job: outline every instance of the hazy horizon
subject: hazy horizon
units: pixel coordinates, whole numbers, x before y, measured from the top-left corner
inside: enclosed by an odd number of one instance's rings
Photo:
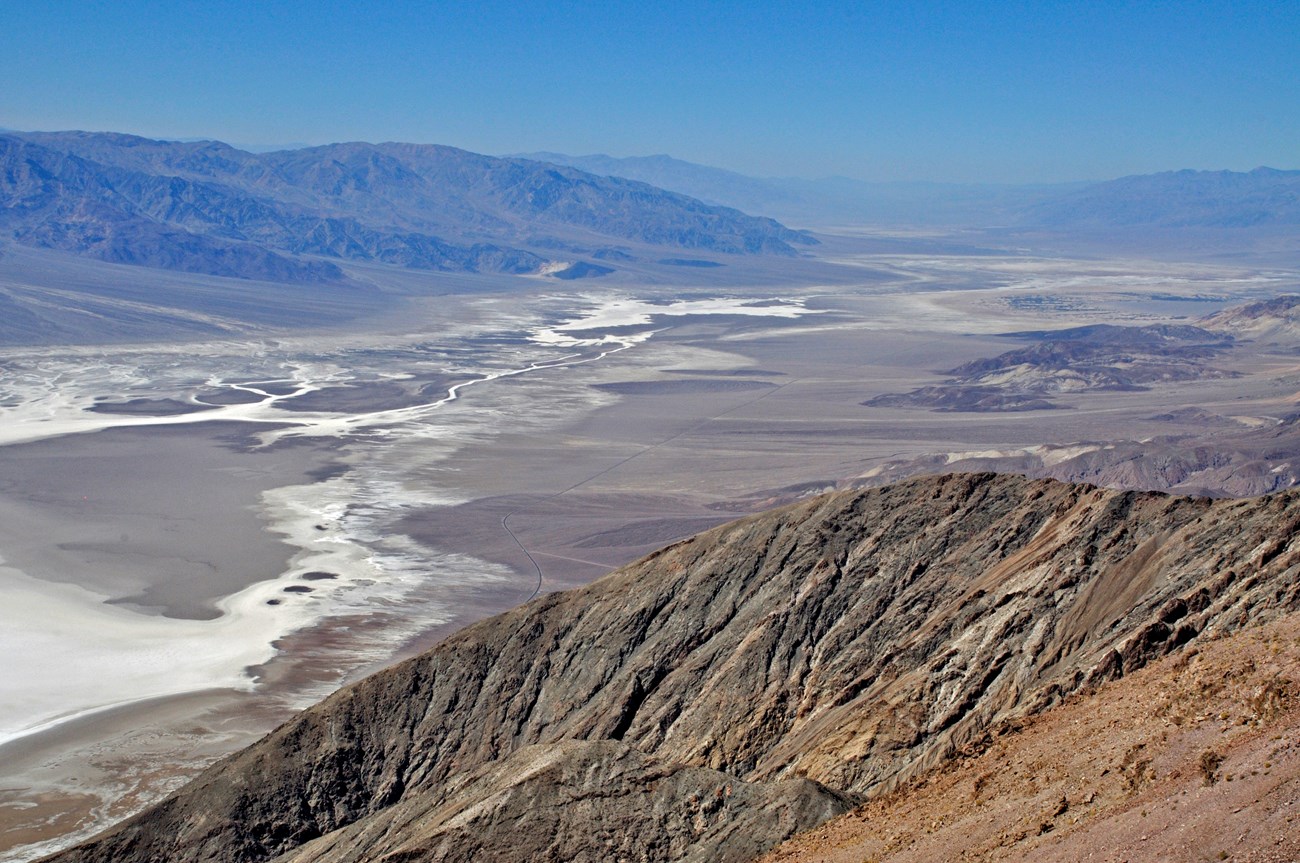
[[[728,172],[752,179],[776,181],[846,181],[879,185],[990,186],[1066,186],[1102,182],[1132,175],[1081,177],[1042,181],[946,180],[927,178],[903,178],[871,179],[841,174],[767,175],[748,174],[728,165],[693,162],[671,153],[633,153],[618,155],[606,152],[583,153],[519,149],[505,152],[481,153],[499,158],[542,159],[544,155],[561,156],[574,159],[609,159],[618,161],[666,159],[708,169]],[[342,139],[317,142],[269,143],[225,140],[214,136],[186,136],[152,135],[126,129],[21,129],[0,125],[0,133],[27,134],[61,134],[65,133],[122,134],[163,141],[182,143],[216,142],[250,153],[270,153],[348,144],[377,145],[395,143],[450,147],[475,152],[466,147],[443,141],[401,141],[385,139]],[[1261,164],[1246,168],[1167,166],[1142,174],[1175,173],[1183,171],[1249,173],[1256,170],[1299,171],[1300,167],[1283,164]]]
[[[1086,181],[1175,169],[1228,170],[1291,166],[1300,130],[1300,53],[1294,50],[1300,11],[1275,4],[1121,4],[951,7],[941,3],[824,6],[814,15],[788,4],[586,8],[489,3],[473,7],[399,5],[378,16],[352,4],[287,3],[264,8],[226,2],[176,9],[130,0],[109,6],[75,2],[10,9],[0,41],[0,67],[10,87],[0,125],[36,129],[108,129],[167,139],[203,138],[247,142],[414,141],[447,144],[476,152],[657,153],[758,177],[851,177],[869,181],[1032,183]]]

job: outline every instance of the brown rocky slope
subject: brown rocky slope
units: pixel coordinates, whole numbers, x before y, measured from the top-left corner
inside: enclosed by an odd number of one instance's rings
[[[171,797],[92,841],[51,858],[60,861],[358,861],[462,860],[480,848],[498,860],[704,859],[712,847],[740,859],[848,808],[850,797],[878,795],[986,741],[992,729],[1048,708],[1087,686],[1125,675],[1182,645],[1300,609],[1300,494],[1224,502],[1109,490],[1008,476],[971,474],[926,478],[879,489],[834,494],[739,521],[660,551],[581,590],[547,596],[462,631],[433,650],[340,691],[251,747],[220,762]]]
[[[926,863],[937,860],[1000,861],[1128,861],[1218,861],[1294,863],[1300,856],[1300,616],[1293,613],[1278,621],[1192,646],[1088,695],[1004,729],[984,750],[956,760],[823,826],[793,838],[762,863]]]

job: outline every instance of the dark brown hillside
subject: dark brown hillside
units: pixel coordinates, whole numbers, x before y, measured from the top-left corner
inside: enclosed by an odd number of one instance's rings
[[[618,854],[645,860],[688,859],[699,848],[683,841],[683,815],[703,844],[734,830],[756,852],[844,807],[844,795],[876,795],[980,742],[1001,723],[1039,711],[1092,684],[1129,673],[1181,645],[1300,609],[1300,495],[1290,493],[1247,501],[1212,501],[974,474],[921,479],[879,489],[831,495],[729,524],[650,556],[584,589],[549,596],[473,626],[419,657],[341,691],[245,751],[223,760],[170,798],[91,842],[51,859],[70,861],[246,861],[271,859],[325,836],[286,860],[463,860],[466,836],[508,859],[575,859],[571,846],[539,848],[528,839],[540,830],[575,836],[596,809],[567,805],[605,786],[573,778],[620,774],[623,789],[597,806],[611,835],[641,837]],[[515,752],[540,745],[527,759],[554,759],[554,782],[506,768]],[[648,820],[646,799],[667,783],[685,795],[667,820]],[[615,748],[576,747],[564,741],[620,741]],[[728,794],[766,802],[728,809]],[[762,815],[766,806],[797,815],[781,821]],[[605,859],[595,844],[576,858]],[[644,770],[644,793],[631,793]],[[718,803],[705,805],[710,782]]]

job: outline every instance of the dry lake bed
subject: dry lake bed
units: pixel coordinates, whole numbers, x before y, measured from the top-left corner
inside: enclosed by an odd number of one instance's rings
[[[8,658],[0,678],[0,860],[30,860],[133,811],[339,685],[433,643],[456,627],[548,591],[581,585],[646,552],[744,513],[838,486],[983,458],[1003,458],[1204,430],[1207,415],[1264,426],[1294,407],[1299,360],[1287,349],[1236,351],[1218,363],[1234,376],[1176,381],[1135,391],[1065,392],[1057,409],[991,413],[866,406],[864,401],[942,382],[952,368],[1014,348],[1006,333],[1084,325],[1187,323],[1229,306],[1297,289],[1297,273],[1278,268],[1028,256],[864,254],[844,244],[836,265],[865,278],[748,289],[710,285],[631,289],[540,285],[536,290],[413,300],[402,318],[349,333],[277,334],[178,344],[3,349],[0,358],[0,643]]]

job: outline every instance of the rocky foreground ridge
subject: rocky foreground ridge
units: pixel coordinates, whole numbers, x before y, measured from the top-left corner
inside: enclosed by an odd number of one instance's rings
[[[222,761],[167,799],[90,842],[48,859],[60,861],[246,861],[659,860],[741,860],[987,744],[996,733],[1101,682],[1125,676],[1178,648],[1300,610],[1300,493],[1229,501],[1173,497],[987,474],[930,477],[877,489],[833,494],[735,522],[669,547],[580,590],[550,595],[461,631],[429,652],[342,690],[253,746]]]

